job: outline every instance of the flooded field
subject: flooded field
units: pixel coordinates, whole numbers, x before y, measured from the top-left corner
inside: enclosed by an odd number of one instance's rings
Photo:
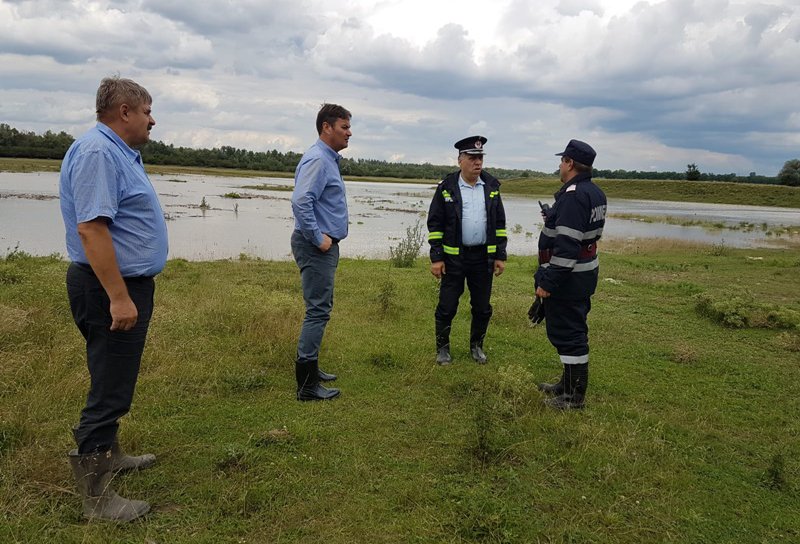
[[[281,260],[291,258],[289,239],[294,224],[290,202],[292,179],[241,178],[188,175],[156,175],[151,178],[160,198],[168,223],[171,257],[198,260],[237,258],[242,254],[260,258]],[[732,247],[781,247],[787,243],[800,241],[800,209],[649,201],[611,200],[604,238],[656,238],[723,244]],[[434,185],[358,182],[346,182],[351,223],[349,236],[341,245],[342,257],[387,258],[390,247],[397,244],[409,226],[424,222]],[[37,255],[64,254],[64,230],[59,209],[57,173],[0,173],[0,255],[17,248]],[[541,225],[537,199],[507,195],[504,199],[509,237],[509,254],[531,255],[536,253],[536,242]],[[702,221],[702,226],[683,226],[684,221]],[[613,214],[627,214],[625,220]],[[780,235],[773,234],[775,228],[782,231]],[[752,224],[744,229],[741,223]]]

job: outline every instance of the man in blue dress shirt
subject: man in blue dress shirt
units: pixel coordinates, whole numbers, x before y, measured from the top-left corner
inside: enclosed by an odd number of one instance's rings
[[[113,474],[120,471],[145,469],[156,461],[152,454],[134,457],[123,454],[117,439],[118,420],[130,410],[153,306],[154,276],[164,268],[168,250],[166,222],[156,193],[143,167],[141,155],[135,148],[144,145],[155,122],[151,114],[152,98],[145,88],[130,80],[114,77],[103,79],[96,95],[97,125],[70,146],[63,161],[60,176],[60,206],[66,230],[66,247],[71,263],[68,268],[66,282],[73,318],[86,342],[87,361],[91,382],[87,400],[78,425],[72,430],[78,447],[68,454],[83,502],[83,515],[90,519],[130,521],[148,513],[149,505],[143,501],[123,499],[109,487]]]
[[[320,370],[318,361],[323,335],[333,306],[334,280],[339,258],[339,242],[348,235],[348,214],[345,189],[339,167],[340,156],[338,152],[347,147],[351,135],[350,112],[340,105],[324,103],[317,116],[316,123],[319,138],[302,157],[296,169],[292,205],[295,221],[295,229],[291,238],[292,253],[299,268],[306,311],[299,338],[295,366],[297,385],[297,399],[302,401],[327,400],[339,396],[339,389],[322,387],[320,381],[333,381],[337,376]]]
[[[465,281],[469,289],[472,318],[470,336],[470,351],[472,359],[481,365],[487,362],[483,344],[492,312],[490,301],[493,275],[499,276],[505,269],[507,239],[504,209],[499,190],[500,182],[483,169],[484,145],[488,140],[482,136],[472,136],[456,142],[454,146],[458,151],[459,170],[448,175],[438,185],[429,208],[428,221],[431,267],[432,274],[441,281],[438,304],[435,312],[436,362],[440,365],[451,364],[450,341],[451,323],[456,314]]]

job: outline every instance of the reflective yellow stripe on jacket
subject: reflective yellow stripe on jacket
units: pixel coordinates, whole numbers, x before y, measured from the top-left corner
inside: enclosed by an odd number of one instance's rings
[[[434,240],[438,240],[442,239],[444,235],[444,231],[433,231],[429,233],[428,241]]]
[[[459,247],[455,247],[444,245],[443,244],[443,249],[446,254],[453,255],[459,255],[460,251]]]

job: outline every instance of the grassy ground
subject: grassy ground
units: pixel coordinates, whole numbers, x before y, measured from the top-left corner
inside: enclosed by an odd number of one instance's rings
[[[121,441],[135,452],[154,451],[160,458],[153,470],[120,477],[116,484],[123,495],[150,500],[155,512],[142,522],[126,526],[83,523],[66,456],[87,385],[83,346],[70,317],[63,284],[66,262],[15,254],[0,262],[0,542],[260,543],[269,542],[403,542],[739,543],[800,541],[797,507],[800,502],[800,331],[796,327],[800,305],[800,257],[797,252],[629,243],[603,247],[601,281],[590,316],[592,360],[588,405],[584,413],[554,413],[543,408],[534,382],[555,377],[561,370],[542,329],[529,329],[524,316],[531,299],[533,259],[512,258],[494,290],[495,311],[487,342],[489,365],[479,366],[468,360],[468,305],[465,299],[454,325],[452,367],[433,365],[433,311],[438,286],[421,259],[413,269],[390,269],[385,261],[344,260],[337,275],[336,304],[322,352],[324,369],[339,373],[342,397],[332,402],[307,404],[294,401],[292,359],[303,306],[294,263],[250,260],[195,263],[172,260],[157,282],[156,309],[132,413],[122,420]],[[703,295],[704,316],[696,311],[695,295]]]

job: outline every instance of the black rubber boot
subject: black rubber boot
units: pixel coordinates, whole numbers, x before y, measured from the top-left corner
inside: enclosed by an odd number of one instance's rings
[[[564,393],[564,388],[566,369],[567,365],[563,365],[562,374],[558,382],[554,383],[539,383],[537,387],[539,391],[551,396],[556,396],[560,395]]]
[[[304,362],[296,361],[297,400],[304,401],[329,400],[335,398],[340,394],[340,390],[335,388],[326,388],[320,384],[318,360]]]
[[[451,328],[451,325],[437,320],[435,323],[436,346],[437,352],[436,363],[443,366],[450,364],[452,360],[449,349],[450,345],[449,337]]]
[[[318,368],[318,372],[319,380],[325,382],[334,381],[337,379],[337,375],[333,374],[327,373],[321,369]]]
[[[584,408],[585,402],[585,396],[588,384],[588,363],[583,364],[571,365],[565,365],[565,389],[563,393],[550,399],[545,400],[545,404],[552,408],[561,410],[580,409]]]
[[[478,321],[474,318],[471,323],[470,346],[470,352],[474,361],[479,364],[487,364],[487,357],[483,349],[483,343],[488,325],[488,322]]]

